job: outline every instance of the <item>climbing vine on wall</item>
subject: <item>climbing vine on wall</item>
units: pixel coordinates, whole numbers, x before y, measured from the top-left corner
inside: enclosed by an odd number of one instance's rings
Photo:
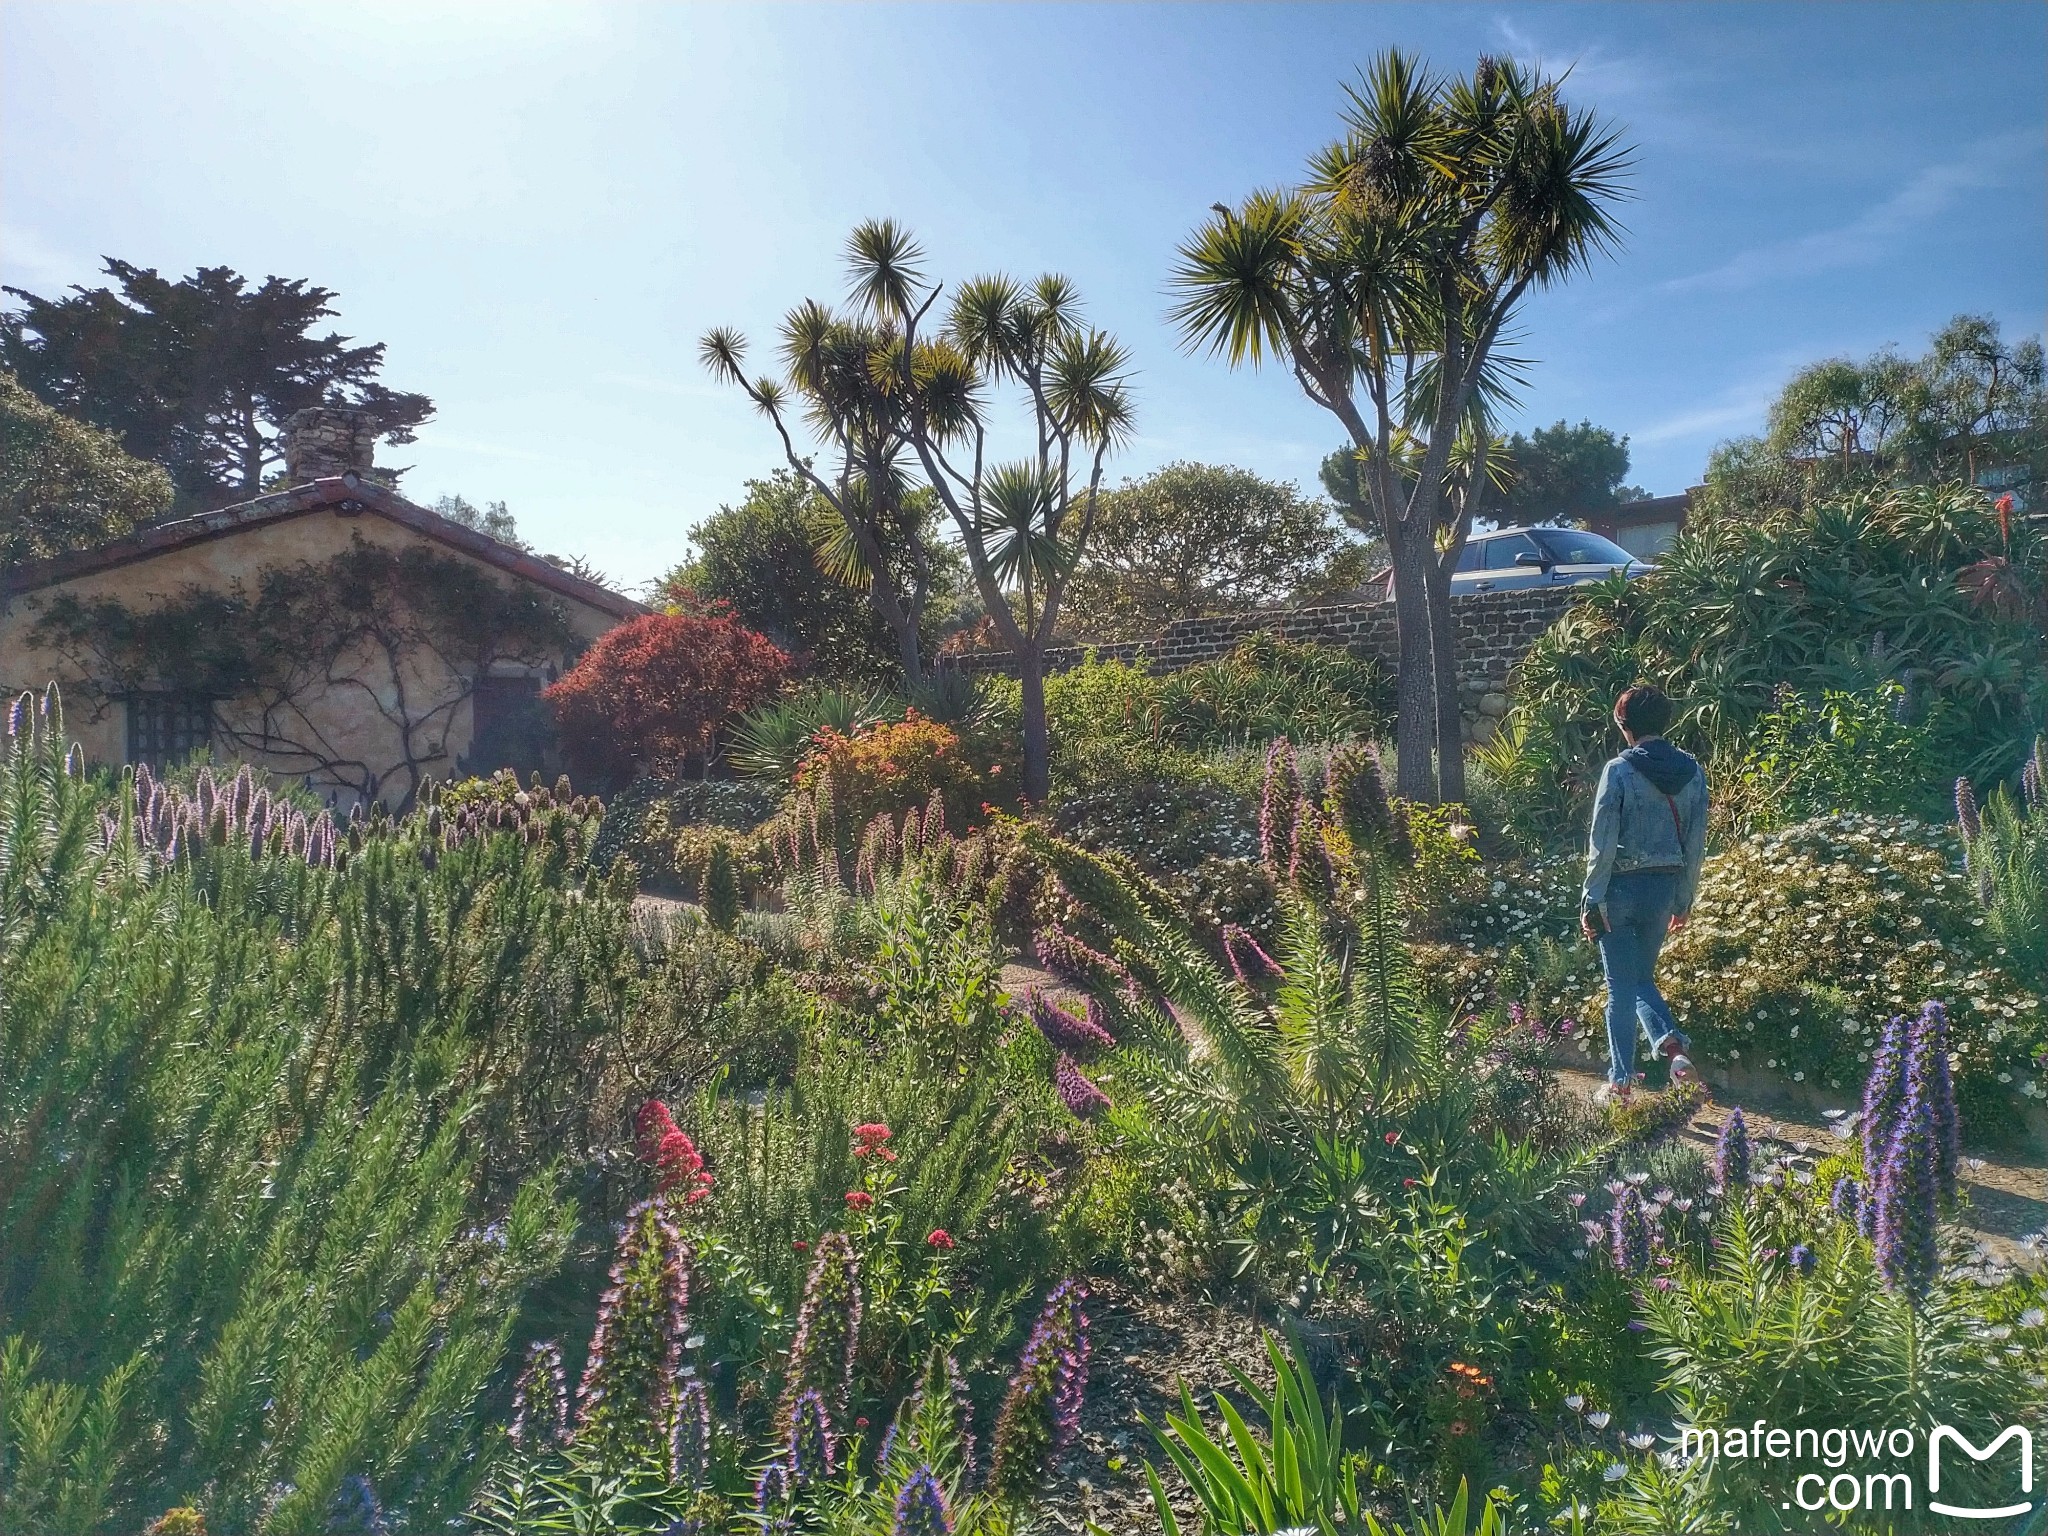
[[[191,587],[163,604],[137,609],[114,599],[57,598],[38,622],[32,639],[70,660],[99,705],[142,690],[170,690],[215,700],[215,740],[235,754],[262,759],[273,771],[372,800],[408,803],[426,777],[454,771],[449,728],[493,664],[537,666],[560,660],[578,644],[562,606],[525,583],[502,583],[474,564],[423,546],[393,549],[358,538],[331,560],[268,568],[253,587],[238,582],[224,591]],[[343,740],[339,720],[382,721],[389,745],[384,762],[366,759],[361,730]]]

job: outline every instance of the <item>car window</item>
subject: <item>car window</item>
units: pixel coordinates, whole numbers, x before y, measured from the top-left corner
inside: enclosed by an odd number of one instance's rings
[[[1457,572],[1467,572],[1485,569],[1488,541],[1469,541],[1461,552],[1456,568]]]
[[[1548,549],[1553,560],[1560,564],[1626,565],[1634,559],[1625,549],[1596,533],[1565,529],[1546,529],[1536,535]]]
[[[1486,568],[1492,570],[1512,569],[1516,566],[1518,557],[1524,554],[1536,555],[1540,552],[1533,539],[1527,534],[1515,533],[1488,540]]]

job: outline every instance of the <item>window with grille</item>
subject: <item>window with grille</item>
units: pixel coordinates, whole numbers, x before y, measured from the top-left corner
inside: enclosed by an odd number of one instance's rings
[[[146,763],[157,770],[174,766],[210,744],[212,731],[212,701],[189,693],[131,693],[127,701],[127,760],[132,764]]]

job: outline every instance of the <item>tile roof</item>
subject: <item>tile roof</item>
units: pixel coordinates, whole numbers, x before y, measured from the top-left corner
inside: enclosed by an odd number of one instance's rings
[[[331,508],[340,515],[376,514],[525,580],[624,620],[648,612],[644,604],[410,502],[391,490],[351,474],[317,480],[220,509],[154,525],[103,545],[21,565],[4,584],[10,593],[21,593],[156,556],[169,551]]]

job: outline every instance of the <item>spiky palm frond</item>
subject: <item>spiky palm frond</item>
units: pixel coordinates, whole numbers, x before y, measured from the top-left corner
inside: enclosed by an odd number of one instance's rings
[[[1128,378],[1130,359],[1128,351],[1106,332],[1092,331],[1061,335],[1046,360],[1044,385],[1047,408],[1059,429],[1091,447],[1120,447],[1129,444],[1135,427]]]
[[[849,235],[844,252],[851,296],[862,312],[875,318],[902,321],[917,310],[928,292],[923,249],[906,228],[890,218],[863,221]]]
[[[990,567],[999,582],[1013,586],[1029,580],[1041,587],[1063,576],[1070,569],[1076,552],[1060,539],[1057,526],[1064,490],[1056,473],[1026,460],[997,465],[985,478],[978,530],[987,548]]]
[[[1272,190],[1255,192],[1236,210],[1222,210],[1182,244],[1171,284],[1182,296],[1169,313],[1187,348],[1222,356],[1233,365],[1261,365],[1269,356],[1286,360],[1306,277],[1303,267],[1310,235],[1311,209],[1301,194]]]

